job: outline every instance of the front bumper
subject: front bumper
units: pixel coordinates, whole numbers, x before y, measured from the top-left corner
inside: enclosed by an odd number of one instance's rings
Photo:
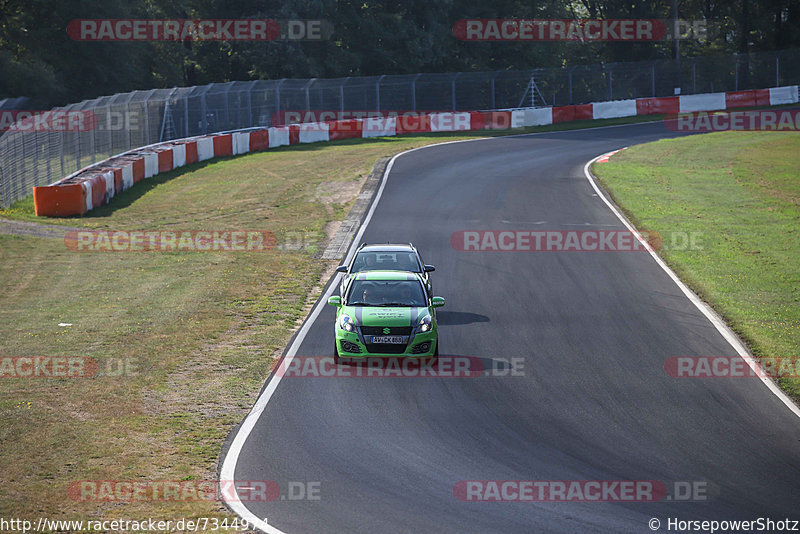
[[[370,351],[364,337],[361,333],[359,327],[357,332],[348,332],[336,326],[335,331],[337,349],[340,357],[356,359],[364,359],[372,357],[389,357],[422,358],[431,356],[436,352],[437,336],[437,328],[425,333],[411,333],[405,346],[400,345],[395,349],[402,352],[375,352],[374,348]]]

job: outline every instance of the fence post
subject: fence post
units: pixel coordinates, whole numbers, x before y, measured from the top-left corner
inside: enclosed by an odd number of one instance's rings
[[[348,75],[342,83],[339,88],[340,92],[340,111],[342,114],[342,118],[343,116],[345,106],[344,101],[344,85],[349,81],[350,77]]]
[[[456,110],[456,81],[459,76],[462,72],[457,72],[454,76],[451,81],[451,97],[452,111],[455,112]]]
[[[149,122],[149,94],[145,102],[144,110],[145,120],[145,145],[151,145],[151,140]]]
[[[422,74],[421,73],[417,73],[413,79],[411,83],[411,95],[412,107],[412,111],[416,112],[416,83],[418,79]]]
[[[231,106],[230,105],[230,97],[231,88],[234,82],[231,82],[225,85],[224,97],[225,107],[224,105],[225,114],[224,127],[220,130],[221,127],[219,123],[216,124],[215,130],[219,131],[226,130],[234,128],[235,126],[232,127],[230,117]]]
[[[97,141],[97,132],[98,128],[96,124],[90,133],[92,141],[91,147],[92,151],[92,163],[96,163],[96,156],[98,149],[99,144]],[[94,112],[94,107],[91,111],[94,114],[96,122],[97,115]],[[48,160],[49,162],[49,157]]]
[[[285,78],[278,81],[275,89],[276,97],[276,104],[275,117],[280,117],[281,101],[281,94],[280,90],[281,86],[286,80]],[[272,126],[272,122],[270,119],[270,126]]]
[[[207,113],[206,100],[205,91],[203,91],[200,96],[201,96],[201,116],[202,134],[208,134]]]
[[[82,168],[81,163],[81,145],[80,141],[81,137],[79,133],[75,133],[76,143],[76,166],[75,170]],[[24,149],[24,144],[23,147],[23,164],[24,162],[24,156],[25,158]],[[23,168],[24,171],[24,165]]]
[[[248,83],[247,98],[247,118],[248,116],[246,127],[251,127],[256,125],[256,121],[253,119],[252,106],[252,90],[254,89],[256,82],[252,81]]]
[[[310,111],[311,106],[310,105],[310,93],[309,89],[316,79],[317,78],[311,78],[305,85],[304,87],[306,112]]]
[[[380,112],[381,108],[380,95],[380,84],[382,80],[386,75],[381,75],[376,82],[376,107],[377,107],[376,111]]]
[[[35,185],[39,186],[39,159],[38,155],[40,146],[38,142],[39,133],[34,131],[34,139],[35,141],[33,149],[33,159],[34,181]]]
[[[61,143],[60,158],[61,175],[62,177],[66,175],[65,168],[64,148],[65,142],[65,138],[66,132],[63,131],[59,133],[59,138]],[[111,130],[106,126],[110,138],[111,134]],[[109,158],[112,154],[109,154]],[[109,108],[110,111],[110,105]]]
[[[496,109],[496,86],[495,82],[497,75],[498,77],[498,72],[495,72],[491,78],[490,82],[491,88],[491,104],[490,109]]]
[[[90,142],[90,151],[91,155],[90,160],[92,164],[96,163],[96,148],[94,131],[92,131],[89,136]]]
[[[184,107],[184,126],[185,128],[183,137],[190,137],[189,128],[189,97],[188,93],[183,95]]]
[[[651,65],[651,97],[655,98],[656,96],[656,91],[655,70],[655,63],[654,61]]]

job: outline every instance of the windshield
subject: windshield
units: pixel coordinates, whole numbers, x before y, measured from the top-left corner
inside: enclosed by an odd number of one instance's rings
[[[358,253],[354,260],[352,272],[358,272],[372,270],[398,270],[418,273],[422,272],[414,252],[401,251],[387,252],[363,251]]]
[[[389,280],[385,281],[367,280],[354,280],[350,289],[347,305],[386,306],[421,307],[427,305],[423,289],[418,280]]]

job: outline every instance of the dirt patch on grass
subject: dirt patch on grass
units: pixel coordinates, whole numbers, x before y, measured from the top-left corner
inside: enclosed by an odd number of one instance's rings
[[[82,228],[50,225],[30,222],[17,221],[5,219],[0,219],[0,234],[28,236],[63,239],[69,231],[76,231],[83,230]]]
[[[352,201],[358,194],[367,177],[365,176],[360,176],[356,179],[337,181],[323,182],[318,185],[315,192],[316,199],[322,203],[327,205],[332,204],[346,204]]]

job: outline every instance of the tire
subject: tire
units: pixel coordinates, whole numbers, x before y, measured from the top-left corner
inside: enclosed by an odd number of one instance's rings
[[[435,358],[439,357],[439,345],[438,338],[437,336],[436,342],[436,346],[435,351],[433,357]]]
[[[338,353],[338,344],[335,339],[334,346],[334,363],[338,366],[341,362],[341,360]]]

